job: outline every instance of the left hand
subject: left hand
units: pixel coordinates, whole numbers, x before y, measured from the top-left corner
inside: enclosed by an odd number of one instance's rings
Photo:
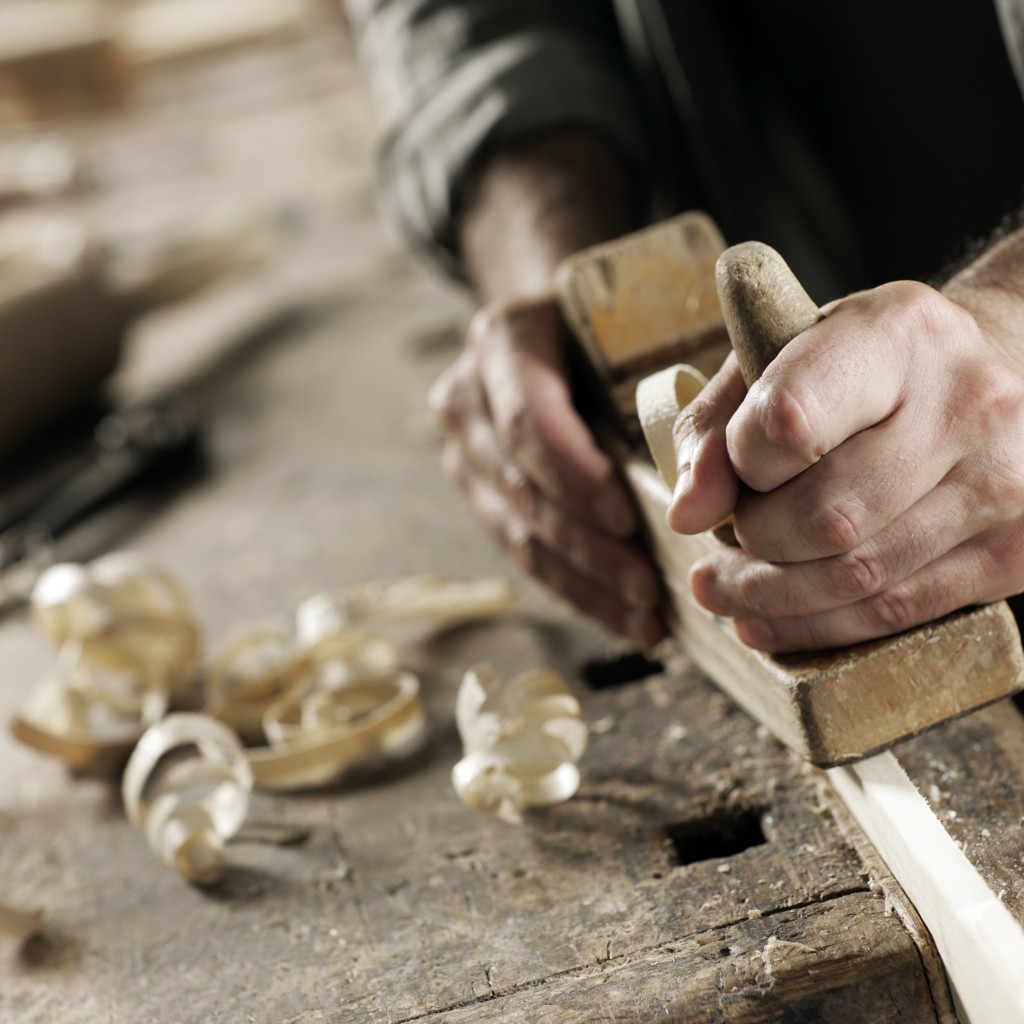
[[[675,424],[680,481],[667,521],[679,533],[707,530],[731,512],[741,548],[719,550],[693,566],[690,585],[698,601],[713,612],[735,617],[738,636],[752,647],[775,652],[836,647],[895,633],[968,605],[1002,598],[1024,589],[1024,343],[1017,354],[995,334],[996,320],[919,282],[897,282],[850,296],[828,308],[827,317],[791,341],[746,395],[733,357]]]

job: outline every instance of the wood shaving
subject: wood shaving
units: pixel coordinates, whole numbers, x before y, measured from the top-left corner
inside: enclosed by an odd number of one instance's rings
[[[355,625],[422,619],[445,623],[507,615],[513,607],[514,594],[510,582],[499,579],[440,578],[423,576],[393,581],[369,581],[352,585],[332,594],[321,594],[307,600],[297,610],[297,634],[301,644],[308,645]]]
[[[420,697],[419,681],[412,674],[400,671],[397,646],[388,639],[341,628],[333,634],[324,633],[316,642],[302,648],[278,633],[262,630],[239,639],[220,656],[209,676],[207,711],[239,732],[252,747],[248,753],[257,786],[268,790],[293,790],[333,784],[354,768],[364,768],[407,755],[418,749],[426,736],[426,720]]]
[[[677,474],[673,428],[680,411],[697,398],[707,383],[707,378],[698,370],[686,364],[677,364],[646,377],[638,385],[636,395],[637,410],[644,436],[659,472],[670,490],[674,489]]]
[[[392,678],[361,681],[333,691],[321,691],[302,697],[288,696],[268,711],[263,723],[270,742],[269,746],[249,750],[248,754],[257,786],[273,790],[294,790],[333,783],[355,768],[371,768],[389,760],[404,758],[419,749],[426,735],[426,719],[420,696],[420,682],[412,673],[402,672]]]
[[[311,666],[307,659],[296,651],[288,638],[275,631],[262,630],[243,635],[220,654],[207,674],[205,711],[237,731],[246,742],[261,742],[263,738],[263,716],[273,704],[296,690],[307,690],[310,685]]]
[[[198,630],[183,591],[171,575],[129,553],[113,553],[88,565],[58,564],[42,573],[31,595],[31,617],[39,629],[57,648],[56,666],[37,682],[11,724],[15,736],[22,742],[62,758],[72,768],[106,772],[119,766],[147,727],[162,717],[175,696],[181,697],[192,684],[198,661]]]
[[[243,730],[250,740],[258,731],[267,744],[249,751],[256,784],[265,789],[291,790],[331,784],[355,769],[365,769],[410,755],[421,747],[428,730],[417,677],[400,669],[399,646],[391,639],[364,629],[417,619],[448,623],[505,614],[512,608],[512,587],[504,580],[416,577],[390,582],[369,581],[308,599],[296,611],[296,643],[291,647],[282,637],[264,639],[272,648],[265,660],[266,670],[240,671],[240,657],[256,652],[257,640],[243,640],[220,662],[212,680],[211,711]],[[225,684],[234,672],[234,686]]]
[[[253,776],[244,750],[235,732],[208,716],[191,713],[176,713],[151,726],[140,739],[128,761],[122,780],[122,794],[128,819],[144,832],[151,847],[161,860],[195,884],[210,885],[220,880],[224,869],[224,843],[238,832],[247,815]]]
[[[83,660],[98,667],[144,669],[152,686],[167,689],[173,696],[185,692],[194,679],[199,660],[199,630],[185,592],[173,575],[130,552],[113,552],[85,566],[68,563],[54,565],[41,575],[31,595],[30,608],[34,624],[59,648],[69,643],[81,644]]]
[[[472,809],[493,815],[510,824],[520,824],[524,809],[563,802],[575,794],[581,781],[577,764],[587,745],[589,731],[581,718],[581,707],[560,676],[548,669],[533,669],[503,683],[491,665],[482,662],[465,674],[456,699],[456,722],[465,754],[452,770],[453,785],[461,800]]]
[[[351,771],[409,755],[423,745],[427,725],[417,677],[401,670],[398,646],[391,638],[363,631],[362,625],[421,619],[447,623],[505,613],[512,607],[512,589],[505,581],[426,577],[385,583],[369,582],[310,599],[298,609],[296,640],[266,629],[241,637],[220,654],[207,675],[205,713],[252,745],[247,754],[256,784],[267,789],[290,790],[330,784]],[[33,596],[32,615],[42,631],[59,647],[58,670],[40,681],[15,723],[15,734],[37,748],[58,754],[75,767],[117,767],[146,730],[164,717],[175,689],[193,678],[198,658],[198,633],[183,592],[171,576],[127,554],[105,556],[89,566],[59,565],[44,573]]]

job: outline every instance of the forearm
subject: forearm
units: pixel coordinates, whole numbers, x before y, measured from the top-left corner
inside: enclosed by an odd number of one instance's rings
[[[634,173],[615,148],[594,132],[568,131],[539,136],[494,152],[483,161],[464,189],[459,226],[459,241],[468,276],[483,302],[550,293],[556,267],[562,259],[586,246],[615,237],[637,226],[641,203]]]

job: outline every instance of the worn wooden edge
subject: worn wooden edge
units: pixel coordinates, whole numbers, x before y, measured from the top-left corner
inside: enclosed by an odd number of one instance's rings
[[[652,547],[663,572],[671,606],[671,628],[676,638],[693,660],[732,698],[797,753],[823,769],[849,763],[1015,693],[1024,685],[1024,653],[1012,614],[1004,602],[965,611],[889,639],[859,645],[843,651],[777,658],[748,648],[736,636],[730,621],[709,613],[694,601],[688,586],[689,568],[697,559],[721,546],[711,534],[688,537],[673,533],[664,522],[671,495],[651,463],[635,455],[624,457],[624,468],[644,517]]]
[[[761,242],[749,241],[730,247],[719,257],[716,267],[716,281],[723,317],[736,354],[742,375],[749,389],[787,344],[822,318],[822,314],[780,255],[775,250]]]
[[[928,928],[946,968],[961,1024],[1019,1024],[1024,1018],[1024,928],[990,888],[935,815],[894,756],[887,752],[856,764],[830,769],[828,780],[906,892]]]

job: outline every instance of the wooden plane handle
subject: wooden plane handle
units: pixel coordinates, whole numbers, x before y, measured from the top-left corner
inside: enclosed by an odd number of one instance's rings
[[[715,267],[716,283],[723,317],[748,388],[757,380],[786,344],[822,318],[822,314],[778,252],[766,244],[752,241],[730,247],[719,256]]]

